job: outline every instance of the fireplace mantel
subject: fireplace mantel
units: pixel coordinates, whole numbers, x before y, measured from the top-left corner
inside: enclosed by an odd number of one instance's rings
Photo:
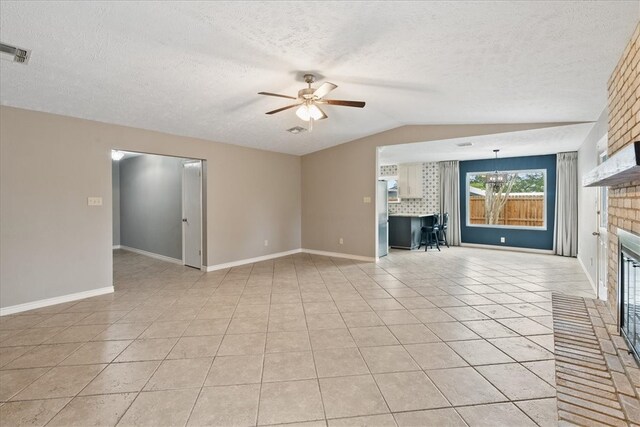
[[[619,151],[583,177],[583,187],[594,187],[611,186],[623,184],[631,184],[631,182],[640,179],[640,141],[635,141]]]

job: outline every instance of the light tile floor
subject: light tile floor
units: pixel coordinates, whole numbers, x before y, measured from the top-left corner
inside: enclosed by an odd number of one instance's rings
[[[307,422],[307,426],[396,425],[544,426],[556,424],[551,298],[552,291],[593,298],[592,290],[576,260],[554,256],[452,247],[441,252],[393,251],[377,264],[303,254],[207,274],[123,251],[114,252],[116,293],[0,318],[0,419],[3,425],[266,425]]]

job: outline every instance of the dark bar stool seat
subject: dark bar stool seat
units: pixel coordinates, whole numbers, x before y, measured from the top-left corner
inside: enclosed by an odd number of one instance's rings
[[[427,251],[429,246],[433,248],[434,242],[439,252],[440,250],[438,233],[439,235],[440,229],[438,224],[439,220],[438,215],[433,215],[425,217],[424,224],[421,228],[421,233],[420,244],[418,250],[424,243],[425,247],[425,251]]]

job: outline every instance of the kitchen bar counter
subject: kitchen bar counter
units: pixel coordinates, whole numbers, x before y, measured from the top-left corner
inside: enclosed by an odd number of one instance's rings
[[[431,216],[434,214],[420,214],[402,213],[396,213],[392,214],[389,214],[389,217],[395,216],[396,217],[417,217],[421,218],[429,216]]]
[[[389,214],[389,246],[394,248],[407,249],[414,249],[420,247],[421,229],[424,223],[424,218],[434,215],[432,214],[407,214],[400,213],[396,214]]]

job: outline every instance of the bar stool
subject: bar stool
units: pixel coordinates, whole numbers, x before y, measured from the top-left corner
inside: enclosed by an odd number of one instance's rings
[[[424,225],[421,229],[420,246],[419,244],[418,250],[424,243],[425,247],[425,253],[430,245],[433,249],[433,244],[435,241],[436,248],[440,251],[438,234],[440,230],[438,224],[438,215],[426,216]]]

